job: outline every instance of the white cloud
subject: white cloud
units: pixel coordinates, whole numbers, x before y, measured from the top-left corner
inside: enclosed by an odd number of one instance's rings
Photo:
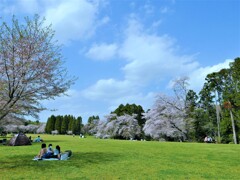
[[[124,81],[118,81],[114,79],[100,79],[102,80],[98,80],[97,83],[86,89],[82,91],[82,95],[87,98],[94,100],[100,99],[104,101],[111,101],[115,99],[120,98],[126,95],[127,94],[132,94],[135,92],[135,88],[133,84],[126,80]]]
[[[103,43],[98,45],[96,44],[94,44],[88,51],[85,55],[89,58],[91,59],[98,60],[109,60],[115,57],[115,56],[117,52],[118,47],[117,44],[107,44]]]
[[[155,95],[155,93],[153,92],[149,92],[146,94],[139,92],[139,90],[138,86],[126,80],[122,81],[118,81],[114,79],[102,79],[97,82],[97,83],[86,89],[81,92],[81,95],[86,98],[95,101],[101,100],[101,102],[105,102],[107,104],[109,113],[111,111],[112,111],[117,108],[120,104],[133,103],[142,105],[145,108],[150,108],[154,99]]]
[[[132,20],[129,22],[129,26],[126,32],[126,38],[119,52],[121,56],[129,61],[123,68],[125,74],[125,78],[131,81],[142,83],[149,83],[153,81],[158,81],[166,78],[184,74],[197,68],[199,64],[194,60],[194,56],[188,56],[178,55],[176,49],[175,40],[166,35],[160,36],[144,32],[141,25],[138,25],[138,22]]]
[[[61,0],[20,0],[15,3],[10,3],[4,0],[0,6],[0,15],[4,17],[14,14],[22,13],[25,15],[32,15],[37,13],[46,18],[46,25],[52,24],[53,28],[56,32],[56,39],[62,43],[66,44],[72,41],[85,39],[90,37],[94,35],[96,28],[105,24],[111,20],[108,16],[102,17],[98,17],[100,11],[107,3],[103,0],[67,0],[69,1]]]
[[[97,26],[97,17],[99,5],[98,3],[93,3],[96,1],[78,0],[69,0],[67,1],[61,1],[57,3],[53,6],[47,9],[46,10],[45,14],[47,21],[48,24],[51,23],[53,24],[53,28],[56,29],[56,33],[57,39],[61,41],[63,43],[68,43],[69,41],[82,39],[87,38],[93,35]]]
[[[108,103],[111,109],[122,103],[138,103],[146,108],[150,108],[150,106],[153,102],[155,92],[150,90],[150,88],[154,84],[161,84],[161,80],[169,79],[173,77],[182,75],[193,71],[198,68],[199,64],[194,60],[194,56],[185,56],[177,54],[175,40],[166,35],[161,36],[154,34],[150,34],[144,30],[144,26],[135,19],[133,15],[132,15],[125,32],[123,41],[120,43],[118,51],[119,58],[123,59],[126,63],[122,68],[124,75],[124,80],[119,80],[111,78],[98,80],[95,84],[82,91],[82,95],[86,98],[93,100],[102,100]],[[103,49],[107,49],[108,45],[106,46],[95,45],[87,53],[88,56],[96,57]]]
[[[190,73],[189,78],[190,76],[189,85],[190,83],[190,88],[196,91],[200,91],[203,86],[205,81],[206,76],[211,73],[220,71],[221,69],[225,68],[229,68],[229,63],[234,61],[232,59],[228,59],[223,62],[212,66],[202,67],[201,67]]]
[[[142,106],[144,110],[150,109],[152,106],[156,96],[156,93],[152,92],[145,94],[138,92],[140,93],[134,94],[129,94],[128,96],[126,95],[122,97],[118,97],[118,98],[112,100],[109,104],[108,112],[114,111],[120,104],[127,104],[127,103],[131,104],[136,103],[134,104],[140,105]]]

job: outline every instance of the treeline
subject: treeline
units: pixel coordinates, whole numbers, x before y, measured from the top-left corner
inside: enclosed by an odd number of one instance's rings
[[[63,116],[60,115],[56,116],[52,115],[52,116],[48,118],[45,129],[45,132],[50,134],[52,131],[57,130],[59,134],[65,134],[69,131],[72,131],[73,134],[80,134],[83,126],[82,122],[82,118],[81,117],[77,117],[77,118],[71,115],[67,115]]]
[[[155,102],[151,108],[145,112],[140,105],[132,104],[121,105],[115,110],[101,119],[97,116],[93,116],[89,117],[88,121],[84,126],[78,121],[72,116],[56,117],[51,117],[48,121],[46,132],[49,133],[53,130],[59,130],[63,135],[68,130],[73,130],[73,132],[80,132],[86,134],[94,135],[100,138],[131,139],[142,139],[168,141],[179,141],[202,142],[206,136],[210,136],[215,142],[222,143],[239,143],[240,137],[240,58],[236,58],[233,62],[230,63],[229,68],[223,69],[218,72],[214,72],[207,75],[203,87],[199,93],[194,92],[193,90],[189,89],[188,78],[184,77],[175,80],[172,87],[173,95],[167,95],[160,92],[156,97]],[[78,122],[78,126],[74,124]]]
[[[121,105],[114,111],[107,115],[103,121],[96,118],[94,121],[90,121],[85,125],[87,132],[101,138],[120,138],[125,139],[138,138],[173,141],[180,141],[203,142],[204,137],[211,136],[216,142],[223,143],[239,143],[240,135],[240,58],[237,58],[229,64],[230,68],[223,69],[218,72],[211,73],[206,76],[204,85],[200,92],[197,93],[190,89],[188,89],[188,78],[182,78],[175,80],[173,87],[174,95],[170,96],[162,93],[157,95],[153,108],[144,112],[141,107],[134,104]]]

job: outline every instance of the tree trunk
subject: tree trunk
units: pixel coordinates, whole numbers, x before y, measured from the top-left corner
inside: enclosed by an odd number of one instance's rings
[[[236,136],[235,125],[233,117],[232,111],[230,108],[230,114],[232,123],[233,135],[234,144],[237,144],[237,140]]]
[[[221,142],[220,129],[220,118],[218,106],[216,104],[216,112],[217,120],[218,134],[218,142],[220,143]]]
[[[220,118],[219,111],[217,103],[216,94],[216,90],[215,93],[215,99],[216,113],[217,120],[218,134],[218,138],[217,142],[220,143],[221,142],[220,129]]]

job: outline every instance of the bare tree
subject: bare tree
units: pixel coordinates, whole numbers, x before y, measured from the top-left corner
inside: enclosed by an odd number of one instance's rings
[[[35,15],[33,19],[26,17],[24,24],[20,24],[18,20],[13,16],[10,26],[5,22],[0,23],[0,84],[1,82],[0,91],[0,121],[8,114],[21,115],[29,115],[37,118],[39,112],[45,109],[40,102],[42,100],[54,99],[54,97],[62,95],[69,89],[71,84],[74,82],[74,78],[68,77],[66,69],[62,67],[63,63],[60,47],[57,42],[53,40],[54,32],[51,27],[51,25],[47,26],[44,25],[44,19],[40,19],[39,15]]]
[[[187,87],[189,86],[188,79],[189,81],[189,77],[181,77],[179,78],[174,80],[173,85],[173,90],[177,99],[180,101],[184,102],[184,106],[186,107],[187,106],[186,101],[186,97],[189,89]]]

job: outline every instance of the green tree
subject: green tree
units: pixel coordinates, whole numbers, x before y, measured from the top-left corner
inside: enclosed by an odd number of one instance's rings
[[[76,121],[74,122],[76,122],[74,126],[75,127],[74,130],[75,135],[76,134],[80,134],[83,126],[82,121],[82,117],[80,116],[78,117],[77,117]]]
[[[194,122],[195,136],[195,140],[199,142],[203,142],[205,136],[208,135],[212,134],[212,130],[214,129],[213,123],[210,121],[209,120],[209,114],[205,110],[201,108],[196,108],[194,112]]]
[[[63,117],[61,129],[61,134],[66,134],[66,133],[68,129],[69,119],[67,115],[66,115]]]
[[[68,131],[72,131],[73,133],[74,124],[74,120],[75,120],[73,116],[69,115],[68,118],[68,123],[69,121],[68,126]]]
[[[97,126],[100,120],[99,116],[93,116],[95,115],[91,116],[88,118],[88,123],[84,126],[83,131],[85,133],[91,135],[95,134],[97,130]]]
[[[197,117],[195,113],[196,113],[197,108],[198,104],[198,98],[197,94],[193,90],[189,90],[187,93],[186,98],[186,116],[185,121],[188,127],[189,126],[193,126],[193,128],[187,128],[188,130],[188,138],[193,140],[197,140],[199,139],[197,134],[196,133],[198,127],[197,126],[198,123],[196,122],[200,119],[195,118]]]
[[[136,118],[140,127],[142,128],[144,125],[146,120],[143,117],[142,113],[144,113],[144,111],[142,107],[142,106],[134,104],[126,104],[125,106],[122,104],[120,104],[118,108],[113,111],[112,113],[116,114],[118,116],[122,116],[126,114],[131,115],[136,114],[137,116]]]
[[[220,70],[219,72],[215,72],[207,75],[206,79],[206,83],[205,83],[203,88],[200,93],[200,97],[201,107],[205,109],[208,114],[208,119],[213,123],[214,131],[218,131],[218,137],[220,140],[220,132],[222,133],[221,138],[223,142],[229,142],[229,137],[232,137],[234,143],[237,143],[239,135],[239,131],[240,123],[235,120],[240,118],[239,106],[240,104],[240,91],[239,93],[240,85],[240,79],[239,81],[240,73],[240,58],[235,58],[234,62],[230,63],[230,68]],[[227,105],[225,104],[229,104],[227,108],[223,108],[223,105]],[[213,108],[215,105],[215,110],[215,115],[213,115]],[[222,117],[221,123],[220,121],[220,117]],[[217,129],[215,125],[215,124],[217,124]],[[215,100],[215,104],[214,106],[214,102]]]
[[[223,93],[224,103],[225,103],[229,104],[227,109],[226,107],[226,109],[225,113],[229,113],[230,115],[231,124],[232,128],[232,138],[234,143],[237,144],[239,140],[239,136],[240,132],[239,131],[240,127],[240,123],[237,121],[235,120],[240,118],[240,111],[239,113],[240,105],[240,90],[239,92],[240,86],[240,79],[239,81],[240,73],[240,58],[237,58],[233,61],[235,62],[230,63],[230,69],[228,69],[228,76],[226,76],[227,84],[226,82],[225,88]]]
[[[221,140],[220,129],[220,108],[219,110],[221,103],[222,105],[222,95],[224,87],[224,81],[223,79],[224,73],[221,73],[224,71],[219,71],[221,72],[215,72],[207,75],[206,79],[205,79],[207,82],[209,91],[213,93],[214,95],[215,102],[216,118],[217,126],[218,142],[222,141]]]
[[[215,108],[214,102],[213,100],[214,96],[209,88],[208,84],[206,83],[205,83],[202,89],[199,94],[199,106],[203,111],[204,115],[201,116],[204,116],[206,119],[207,120],[203,119],[204,123],[204,129],[206,130],[205,135],[210,135],[216,137],[217,127]]]
[[[55,130],[58,130],[59,133],[61,133],[61,129],[62,121],[63,117],[59,115],[57,116],[56,117],[55,126]]]
[[[198,104],[198,97],[197,93],[192,90],[190,90],[187,92],[186,99],[186,104],[187,114],[190,116],[192,116],[192,114],[196,108]]]
[[[55,125],[56,117],[53,115],[49,117],[46,124],[45,131],[45,132],[50,134],[51,132],[51,131],[55,130]]]
[[[90,116],[88,119],[88,124],[92,124],[94,120],[98,119],[99,120],[100,119],[98,115],[96,116],[92,115],[94,116]]]

